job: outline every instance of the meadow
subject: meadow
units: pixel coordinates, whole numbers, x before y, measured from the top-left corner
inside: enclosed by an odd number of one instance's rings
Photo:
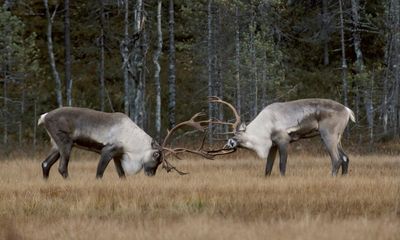
[[[276,160],[272,177],[263,177],[265,162],[245,151],[211,161],[190,157],[172,163],[181,170],[188,171],[189,175],[182,176],[159,169],[155,177],[147,177],[143,173],[120,180],[112,163],[108,167],[102,180],[94,179],[99,156],[76,151],[72,156],[69,167],[70,179],[63,180],[54,166],[47,181],[42,179],[40,164],[46,153],[38,154],[34,157],[11,155],[8,160],[0,160],[0,239],[188,239],[394,239],[400,239],[400,159],[394,155],[361,155],[350,152],[350,172],[348,176],[330,177],[330,160],[326,154],[309,154],[290,151],[286,177],[280,177]]]

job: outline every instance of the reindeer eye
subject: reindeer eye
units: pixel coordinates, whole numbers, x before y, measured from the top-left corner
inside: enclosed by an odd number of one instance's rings
[[[156,159],[158,159],[160,157],[160,153],[158,152],[154,152],[153,154],[153,158]]]

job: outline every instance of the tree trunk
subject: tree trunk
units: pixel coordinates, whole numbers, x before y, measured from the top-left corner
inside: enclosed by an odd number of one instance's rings
[[[144,27],[145,21],[143,0],[138,0],[134,8],[134,30],[133,47],[134,45],[133,53],[131,58],[133,69],[134,82],[132,82],[134,85],[132,89],[134,94],[132,100],[134,101],[131,105],[131,116],[139,127],[143,128],[145,120],[144,110],[145,100],[145,81],[146,77],[145,73],[146,65],[147,43],[147,33]]]
[[[257,116],[258,112],[258,86],[257,65],[256,53],[255,34],[255,13],[254,6],[252,6],[251,20],[250,27],[250,48],[251,62],[252,66],[250,67],[251,69],[253,87],[252,92],[254,93],[254,97],[252,106],[252,117],[253,119]]]
[[[161,68],[159,63],[159,59],[161,55],[162,51],[162,35],[161,20],[162,0],[158,0],[157,11],[157,47],[154,54],[153,59],[153,60],[155,67],[155,73],[154,73],[156,92],[156,113],[155,120],[156,138],[159,142],[161,139],[161,89],[160,74]]]
[[[99,73],[99,77],[100,87],[99,91],[100,105],[100,110],[103,111],[105,110],[105,75],[104,71],[105,71],[104,67],[105,63],[105,51],[104,47],[105,43],[105,36],[104,29],[105,21],[104,4],[104,0],[100,0],[100,6],[101,4],[100,11],[100,25],[101,29],[99,43],[100,41],[100,54]]]
[[[52,27],[53,21],[57,10],[57,6],[56,8],[51,16],[50,15],[48,4],[48,0],[44,0],[44,2],[46,13],[47,23],[48,21],[47,28],[47,45],[50,65],[54,79],[55,83],[55,90],[56,94],[57,104],[58,107],[62,107],[63,103],[62,92],[62,86],[60,77],[58,72],[56,66],[55,58],[53,49],[52,32]]]
[[[20,146],[22,146],[23,140],[23,122],[25,114],[25,85],[22,81],[22,89],[20,107],[20,115],[19,119],[18,134],[18,141]]]
[[[130,98],[129,89],[130,83],[129,85],[130,80],[129,67],[130,69],[129,54],[129,5],[129,1],[125,1],[124,10],[124,38],[122,42],[121,43],[121,55],[123,60],[122,69],[123,67],[124,89],[124,113],[128,115],[129,117],[130,113],[129,111],[130,109]]]
[[[268,69],[267,62],[267,55],[265,51],[264,53],[263,63],[262,78],[262,91],[261,104],[262,104],[261,108],[263,109],[267,104],[267,98],[268,100],[267,91],[267,83],[268,85],[267,76],[267,67]]]
[[[352,9],[353,27],[353,41],[354,49],[356,56],[356,67],[357,73],[362,73],[364,69],[363,56],[361,48],[361,38],[359,30],[360,21],[359,12],[359,0],[351,0]]]
[[[7,148],[8,140],[8,120],[9,116],[8,109],[8,93],[7,89],[8,77],[8,72],[7,67],[6,67],[4,75],[3,86],[3,122],[3,143],[6,148]]]
[[[342,0],[339,0],[340,22],[341,43],[342,59],[342,75],[343,93],[343,97],[344,105],[347,106],[348,106],[348,99],[347,94],[348,90],[347,75],[347,64],[345,52],[345,45],[344,30],[344,26],[343,11]]]
[[[174,27],[174,0],[169,0],[169,25],[168,29],[169,33],[169,41],[168,64],[168,112],[169,128],[175,127],[176,122],[175,116],[176,102],[176,83],[175,54],[175,50]]]
[[[355,111],[355,118],[357,123],[359,123],[361,118],[360,115],[360,98],[361,98],[360,94],[360,90],[358,86],[356,86],[355,92],[356,90],[355,103],[354,109]],[[362,132],[360,131],[358,131],[358,144],[361,144],[362,140]]]
[[[391,29],[393,36],[393,45],[392,49],[393,53],[392,62],[391,64],[393,69],[393,74],[394,80],[393,108],[394,114],[393,122],[394,130],[393,132],[397,137],[399,133],[400,121],[399,113],[400,115],[399,98],[399,90],[400,78],[399,74],[400,74],[399,68],[400,60],[400,35],[399,31],[400,27],[400,21],[399,12],[400,8],[398,0],[392,0],[392,11],[393,25],[395,25]]]
[[[214,70],[215,82],[216,82],[214,91],[215,91],[214,95],[216,95],[222,99],[224,98],[224,86],[222,66],[222,60],[223,48],[219,44],[220,39],[222,39],[222,29],[221,31],[222,23],[222,19],[221,14],[222,8],[219,6],[217,6],[217,10],[215,14],[216,20],[214,26],[214,30],[213,47],[214,51],[213,55],[214,63]],[[216,110],[215,115],[218,116],[218,119],[224,119],[224,110],[222,105],[218,104],[215,110]],[[216,126],[219,132],[226,132],[225,125]]]
[[[236,24],[235,43],[235,70],[236,90],[236,107],[239,114],[240,116],[241,112],[241,91],[240,72],[240,31],[239,12],[239,7],[236,7],[235,26]]]
[[[374,72],[372,78],[371,76],[370,86],[364,92],[364,102],[366,111],[367,123],[368,121],[369,142],[372,144],[374,140],[374,115],[373,96],[374,75]]]
[[[328,0],[322,0],[322,27],[323,37],[324,55],[324,65],[329,65],[329,49],[328,30]]]
[[[71,51],[70,30],[70,17],[69,0],[64,0],[65,13],[64,20],[64,43],[65,49],[65,80],[67,84],[66,92],[67,98],[67,104],[68,106],[72,106],[72,86],[73,82],[71,74]]]
[[[207,24],[208,30],[207,41],[208,45],[207,49],[208,55],[208,95],[209,97],[213,96],[214,83],[213,78],[212,72],[213,70],[212,66],[213,62],[213,41],[212,43],[213,37],[212,39],[213,35],[212,27],[213,23],[212,12],[212,0],[208,0],[208,8],[207,6],[208,18]],[[214,107],[212,103],[209,103],[208,106],[209,118],[213,118],[214,116]],[[212,130],[212,125],[210,122],[209,127],[209,143],[212,144],[213,131]]]
[[[33,150],[34,156],[36,156],[36,152],[37,138],[37,102],[35,97],[34,102],[34,111],[33,132]]]
[[[148,45],[147,30],[143,28],[142,35],[143,37],[140,39],[138,49],[138,53],[140,56],[140,60],[139,65],[136,66],[137,70],[138,70],[137,75],[138,84],[137,85],[137,94],[136,99],[137,99],[136,103],[137,109],[137,122],[140,127],[143,128],[145,127],[146,118],[145,111],[146,100],[145,96],[146,90],[146,70],[145,72],[146,66],[146,58],[148,49]],[[140,6],[143,7],[143,5]]]

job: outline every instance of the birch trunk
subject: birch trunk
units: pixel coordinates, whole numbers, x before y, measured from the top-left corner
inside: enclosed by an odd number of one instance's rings
[[[361,38],[359,30],[360,21],[359,12],[359,0],[351,0],[352,9],[353,27],[353,43],[354,49],[356,56],[356,69],[358,73],[359,73],[363,72],[364,68],[363,56],[361,48]]]
[[[263,109],[267,104],[267,98],[268,100],[267,91],[267,83],[268,85],[267,76],[267,55],[265,51],[263,61],[262,79],[262,90],[261,105],[262,103],[261,109]]]
[[[359,11],[360,9],[359,0],[351,0],[352,23],[353,27],[352,32],[353,40],[353,44],[356,57],[355,65],[357,74],[362,74],[365,68],[363,60],[363,56],[361,46],[360,25],[360,16]],[[373,115],[372,90],[372,86],[368,87],[369,83],[366,83],[367,86],[361,82],[357,83],[358,85],[358,90],[363,93],[364,103],[368,125],[369,133],[369,140],[372,144],[373,140]]]
[[[144,27],[144,6],[142,0],[138,0],[135,6],[134,11],[134,32],[133,47],[134,45],[132,60],[134,80],[133,83],[136,88],[133,88],[134,93],[134,102],[131,106],[131,115],[139,127],[143,128],[144,124],[144,107],[145,101],[144,97],[145,93],[145,73],[146,65],[147,41],[147,33]]]
[[[223,75],[222,68],[222,51],[223,47],[219,46],[219,41],[222,34],[222,29],[221,31],[222,24],[222,20],[221,13],[222,9],[219,5],[217,8],[217,12],[215,13],[216,17],[216,22],[214,30],[213,47],[214,51],[213,55],[214,63],[214,69],[215,75],[214,73],[216,84],[215,94],[222,99],[224,98],[224,83],[222,73]],[[217,115],[219,119],[224,119],[224,113],[222,105],[218,104],[216,107],[216,111],[215,115]],[[218,132],[226,132],[225,125],[221,125],[217,126]]]
[[[25,88],[24,83],[20,83],[23,85],[22,89],[20,107],[20,116],[18,128],[18,141],[20,146],[22,146],[23,140],[23,121],[25,113]]]
[[[394,25],[391,29],[392,33],[394,36],[394,45],[392,49],[393,51],[393,62],[392,62],[394,81],[393,107],[394,113],[394,117],[393,121],[394,125],[394,132],[395,136],[398,136],[399,132],[400,120],[399,93],[400,75],[399,77],[400,72],[399,68],[400,60],[400,35],[399,31],[400,27],[400,4],[398,0],[392,0],[393,15],[393,21]]]
[[[212,58],[213,52],[212,39],[213,35],[212,28],[213,21],[212,14],[212,0],[208,0],[207,12],[208,16],[207,26],[208,28],[207,42],[208,46],[207,48],[208,56],[208,97],[213,96],[213,91],[214,85],[212,73],[213,56]],[[213,104],[209,103],[208,106],[209,118],[213,118],[214,117],[213,112],[214,114]],[[212,130],[212,125],[210,122],[209,127],[209,143],[212,144],[213,131]]]
[[[348,106],[348,98],[347,93],[348,89],[347,76],[347,64],[345,52],[345,47],[344,28],[344,22],[342,0],[339,0],[340,21],[340,26],[341,42],[342,62],[342,67],[341,65],[342,71],[342,77],[344,105],[347,106]]]
[[[100,0],[100,6],[101,4],[100,11],[100,25],[101,29],[100,36],[100,54],[99,73],[99,77],[100,87],[99,91],[100,103],[100,110],[103,111],[105,110],[105,73],[104,75],[105,68],[104,70],[105,64],[105,49],[104,51],[105,39],[104,26],[105,22],[104,9],[104,0]]]
[[[175,127],[176,121],[175,116],[176,104],[176,79],[175,58],[175,54],[174,23],[175,25],[174,18],[174,0],[169,0],[169,25],[168,29],[169,33],[169,41],[168,64],[168,112],[169,128]]]
[[[236,7],[235,22],[236,26],[235,41],[235,70],[236,90],[236,105],[239,116],[241,113],[241,90],[240,71],[240,31],[239,12],[239,7]]]
[[[56,67],[55,58],[53,49],[52,32],[52,27],[53,21],[57,10],[57,6],[56,8],[51,16],[50,17],[50,13],[48,5],[48,0],[44,0],[44,4],[46,12],[47,24],[47,45],[50,65],[54,79],[55,83],[55,88],[57,104],[58,108],[63,106],[62,90],[62,86],[60,77]]]
[[[124,10],[124,38],[122,42],[121,43],[121,53],[123,61],[122,68],[123,68],[124,88],[124,113],[128,115],[129,116],[130,105],[129,96],[130,96],[129,91],[129,78],[130,80],[129,69],[130,65],[129,58],[129,1],[125,1]]]
[[[8,72],[6,68],[4,75],[3,86],[3,127],[3,143],[6,148],[7,148],[8,138],[8,120],[7,122],[8,116],[8,93],[7,89],[8,77]]]
[[[255,17],[254,6],[252,6],[251,20],[250,31],[250,46],[251,62],[252,66],[251,67],[252,77],[253,87],[252,91],[254,94],[253,104],[252,111],[252,117],[253,119],[257,116],[258,112],[258,84],[257,67],[256,52],[255,47],[256,49],[255,42]]]
[[[324,34],[323,38],[324,54],[324,65],[329,65],[330,60],[329,59],[329,50],[328,31],[328,0],[322,0],[322,25],[323,29],[322,30]]]
[[[153,59],[153,60],[155,67],[155,73],[154,73],[156,92],[156,114],[155,119],[156,139],[159,141],[161,138],[161,89],[160,74],[161,68],[159,63],[159,59],[161,55],[162,51],[162,37],[161,20],[162,0],[158,0],[157,11],[157,47],[154,54]]]
[[[373,96],[374,75],[374,73],[373,72],[373,76],[371,78],[370,84],[369,88],[365,91],[364,92],[365,96],[364,97],[364,102],[366,111],[367,123],[368,121],[369,142],[372,144],[374,141],[374,115]]]
[[[146,119],[145,110],[146,101],[145,97],[146,89],[146,58],[148,49],[147,38],[147,33],[146,29],[143,29],[141,41],[139,41],[138,52],[139,53],[140,57],[139,61],[137,66],[136,64],[137,74],[137,81],[138,79],[137,88],[136,99],[135,103],[136,107],[136,121],[141,128],[144,128],[145,126]]]
[[[72,106],[72,86],[73,82],[71,74],[71,51],[70,30],[70,17],[69,0],[64,0],[64,8],[65,13],[64,20],[64,36],[65,58],[65,80],[67,84],[66,92],[67,98],[67,104],[68,106]]]
[[[33,128],[33,148],[34,156],[36,156],[36,152],[37,138],[37,102],[35,97],[34,102],[34,111]]]

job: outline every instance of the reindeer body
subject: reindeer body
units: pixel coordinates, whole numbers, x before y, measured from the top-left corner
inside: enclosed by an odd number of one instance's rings
[[[154,175],[157,168],[160,162],[158,158],[162,155],[157,148],[153,146],[153,139],[133,122],[129,117],[122,113],[106,113],[84,108],[67,107],[63,107],[42,115],[38,123],[39,125],[43,124],[51,139],[52,147],[50,154],[42,164],[43,174],[44,178],[48,178],[49,172],[52,165],[60,158],[59,171],[64,178],[68,177],[68,166],[69,158],[72,147],[76,147],[99,153],[101,156],[97,171],[97,177],[101,178],[110,160],[113,159],[119,176],[124,178],[125,174],[136,174],[144,167],[146,175]]]
[[[274,103],[264,108],[254,120],[246,127],[242,126],[235,132],[235,136],[228,141],[227,146],[232,148],[239,147],[243,147],[254,150],[260,158],[267,159],[265,174],[270,175],[276,154],[279,149],[280,156],[280,169],[281,175],[285,175],[287,156],[287,147],[289,143],[304,138],[314,137],[320,135],[330,155],[332,163],[332,175],[336,175],[339,168],[341,165],[343,174],[347,174],[349,160],[347,156],[344,152],[340,144],[340,140],[349,118],[354,122],[354,113],[348,108],[337,102],[326,99],[303,99],[294,101],[278,103]]]

